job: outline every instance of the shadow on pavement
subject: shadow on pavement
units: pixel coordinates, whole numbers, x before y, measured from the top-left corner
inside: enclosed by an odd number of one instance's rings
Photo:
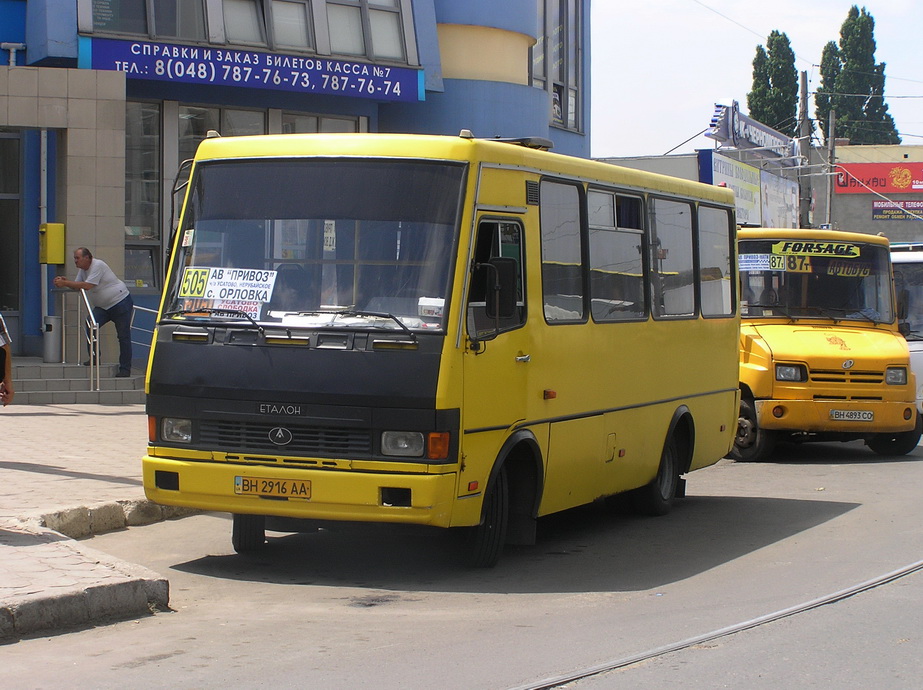
[[[670,514],[656,519],[615,515],[596,504],[540,519],[537,545],[525,547],[507,547],[498,567],[485,570],[466,569],[458,563],[459,535],[441,530],[374,524],[345,525],[311,534],[270,534],[266,550],[254,555],[213,555],[174,565],[173,569],[221,579],[248,580],[278,584],[370,588],[389,590],[499,593],[626,592],[647,590],[686,579],[834,519],[857,507],[857,503],[734,496],[696,496],[679,501]]]

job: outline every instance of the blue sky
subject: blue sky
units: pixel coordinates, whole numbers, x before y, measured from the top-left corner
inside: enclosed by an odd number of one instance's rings
[[[696,134],[707,127],[715,102],[736,99],[746,112],[746,95],[752,84],[752,62],[756,49],[774,29],[787,34],[796,56],[796,70],[808,72],[808,88],[811,95],[820,83],[819,65],[823,47],[829,40],[838,41],[840,28],[852,4],[865,7],[875,20],[876,61],[886,63],[885,99],[905,144],[923,145],[923,53],[919,47],[923,28],[923,0],[870,0],[862,4],[843,0],[777,0],[757,2],[734,0],[650,0],[631,4],[615,0],[592,0],[591,13],[592,127],[591,152],[594,157],[653,155],[688,152],[714,146],[714,141]],[[813,117],[813,97],[809,106]]]

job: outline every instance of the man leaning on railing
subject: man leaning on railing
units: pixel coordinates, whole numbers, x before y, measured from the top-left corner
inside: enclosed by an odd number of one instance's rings
[[[116,377],[130,377],[132,356],[131,325],[133,302],[131,295],[124,282],[119,279],[104,261],[94,257],[87,247],[79,247],[74,252],[74,262],[78,269],[76,279],[72,281],[60,276],[54,277],[54,286],[65,287],[75,290],[85,289],[93,306],[93,315],[100,327],[111,320],[115,325],[119,343],[119,370]]]

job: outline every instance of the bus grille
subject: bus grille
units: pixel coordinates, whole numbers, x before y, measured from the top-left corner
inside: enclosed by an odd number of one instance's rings
[[[226,450],[246,451],[276,455],[282,453],[289,455],[314,455],[334,457],[369,457],[371,452],[370,433],[365,430],[345,429],[287,424],[283,427],[292,433],[292,441],[284,445],[278,445],[270,441],[270,432],[281,425],[207,420],[199,423],[199,438],[203,445]]]
[[[810,381],[814,383],[831,384],[862,385],[881,385],[884,381],[884,372],[864,371],[838,370],[812,370],[810,373]]]

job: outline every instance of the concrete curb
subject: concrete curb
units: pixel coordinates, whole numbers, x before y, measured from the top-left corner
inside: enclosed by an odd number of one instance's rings
[[[51,530],[24,525],[21,529],[4,528],[4,544],[30,560],[27,567],[17,573],[14,562],[7,575],[13,580],[6,587],[17,589],[17,594],[7,601],[0,601],[0,642],[8,642],[33,633],[50,632],[117,619],[125,619],[149,614],[157,610],[168,610],[169,596],[169,583],[167,579],[143,567],[112,558],[103,553],[62,537]]]
[[[0,576],[6,599],[0,598],[0,643],[12,642],[26,635],[41,633],[53,634],[68,629],[116,620],[130,619],[169,609],[169,583],[166,578],[141,566],[118,560],[73,540],[120,529],[196,514],[197,510],[157,505],[145,499],[114,501],[79,507],[23,518],[13,524],[6,522],[0,525]]]
[[[74,539],[79,539],[132,526],[141,526],[169,519],[184,517],[201,512],[193,509],[160,505],[144,499],[139,500],[122,500],[66,509],[41,515],[34,519],[39,525]]]

